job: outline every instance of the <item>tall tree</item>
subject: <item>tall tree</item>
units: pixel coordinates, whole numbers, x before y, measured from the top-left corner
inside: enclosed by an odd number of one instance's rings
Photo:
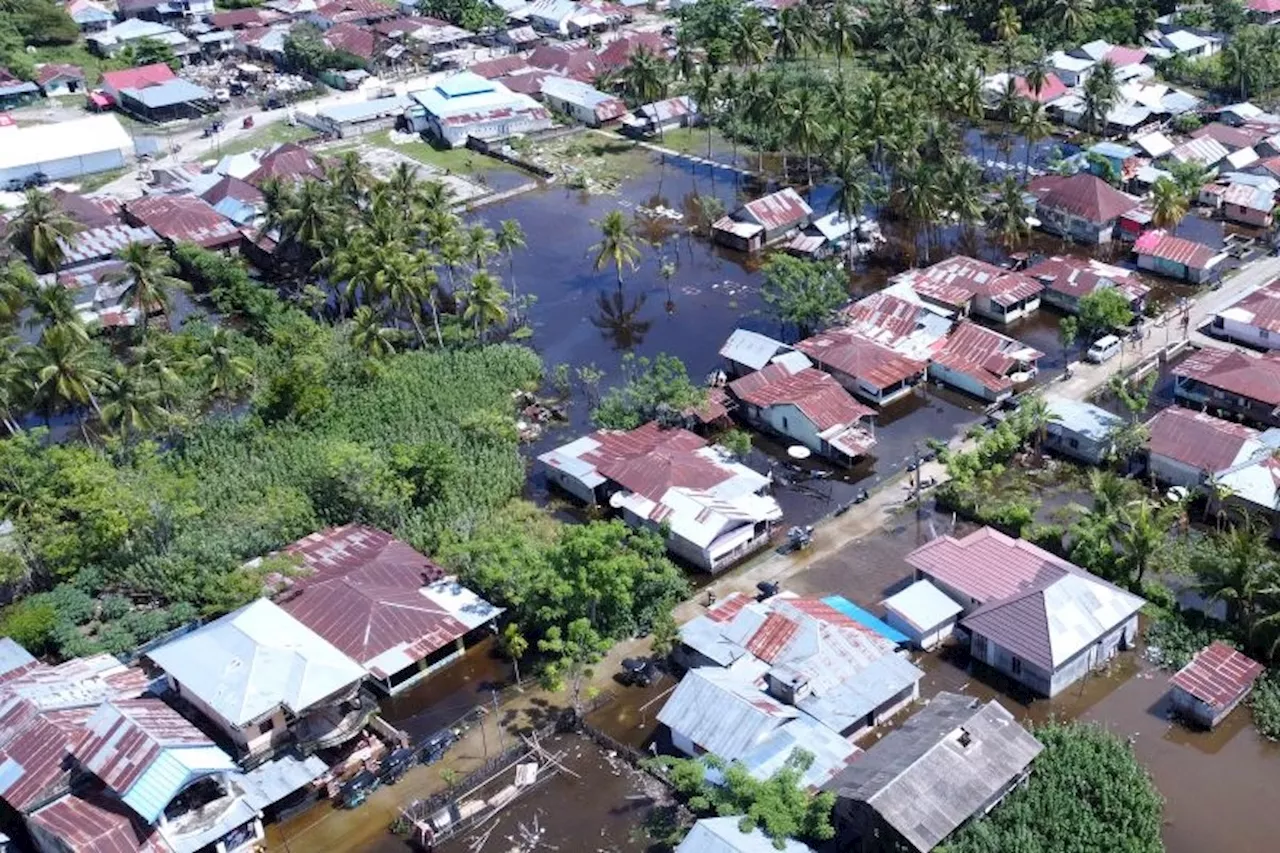
[[[135,436],[156,430],[164,424],[169,414],[164,406],[161,392],[136,367],[131,368],[117,362],[102,383],[101,418],[103,424],[127,442]]]
[[[519,323],[519,304],[516,280],[514,274],[514,254],[516,250],[525,248],[526,240],[524,232],[518,220],[514,219],[506,219],[501,221],[495,236],[495,243],[499,251],[507,256],[508,262],[508,278],[513,305],[512,318],[514,323]]]
[[[464,294],[465,304],[463,319],[474,323],[478,337],[483,341],[488,327],[505,323],[507,315],[505,306],[509,299],[509,295],[502,287],[497,277],[482,269],[474,272]]]
[[[1175,181],[1167,177],[1160,177],[1153,187],[1151,204],[1153,224],[1160,228],[1173,230],[1178,225],[1188,212],[1188,201],[1185,194]]]
[[[22,210],[9,226],[10,239],[17,248],[28,256],[39,271],[52,272],[61,265],[64,255],[62,240],[76,233],[80,228],[79,224],[67,215],[53,196],[35,189],[28,189],[25,195]]]
[[[634,239],[629,232],[626,221],[621,212],[616,209],[607,213],[602,219],[595,223],[600,230],[601,240],[589,250],[595,257],[593,266],[597,272],[608,266],[613,266],[616,272],[617,285],[620,291],[622,284],[624,266],[633,270],[637,269],[640,252]]]
[[[112,278],[126,286],[121,296],[121,305],[138,312],[139,328],[145,339],[149,326],[149,318],[152,313],[163,312],[167,320],[172,310],[172,293],[176,290],[189,290],[191,285],[176,276],[177,265],[161,246],[131,242],[117,254],[124,268]]]
[[[107,378],[98,358],[91,348],[73,328],[60,324],[46,328],[33,354],[33,397],[48,415],[62,407],[76,408],[90,405],[99,416],[101,412],[96,395]]]
[[[217,327],[200,345],[196,362],[197,368],[206,379],[208,390],[215,395],[230,395],[240,389],[253,373],[253,365],[249,358],[237,354],[233,334],[224,327]]]
[[[395,329],[385,325],[381,312],[368,305],[361,305],[353,312],[351,324],[351,343],[356,350],[377,361],[394,354],[396,341],[398,336]]]

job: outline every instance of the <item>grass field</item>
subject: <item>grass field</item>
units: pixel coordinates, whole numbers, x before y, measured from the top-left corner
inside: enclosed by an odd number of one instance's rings
[[[250,133],[224,143],[220,147],[221,155],[236,154],[267,147],[278,143],[295,142],[319,135],[314,129],[300,124],[291,126],[287,121],[277,121],[264,126]]]
[[[90,88],[96,87],[104,70],[112,70],[121,66],[118,64],[90,53],[84,43],[80,42],[72,45],[63,45],[27,48],[34,52],[31,59],[38,64],[51,63],[77,65],[85,71],[86,86]]]

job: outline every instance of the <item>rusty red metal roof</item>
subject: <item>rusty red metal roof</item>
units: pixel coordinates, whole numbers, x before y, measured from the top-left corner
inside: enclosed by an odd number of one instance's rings
[[[71,754],[88,770],[93,772],[108,788],[123,796],[164,750],[171,747],[214,746],[213,742],[202,732],[161,700],[152,698],[112,700],[100,706],[86,722],[84,738],[71,748]]]
[[[48,835],[60,840],[68,850],[77,853],[166,853],[171,849],[151,827],[143,825],[123,803],[100,792],[87,792],[84,796],[68,794],[41,808],[28,817],[29,822]]]
[[[155,63],[149,65],[117,71],[110,71],[103,73],[101,82],[104,87],[117,91],[128,89],[143,89],[165,83],[177,79],[171,68],[165,63]]]
[[[1192,269],[1205,269],[1216,254],[1214,250],[1207,246],[1193,241],[1170,235],[1163,231],[1153,230],[1143,234],[1135,241],[1135,253],[1161,259],[1186,266]]]
[[[574,48],[566,45],[550,44],[537,47],[528,57],[528,64],[580,82],[591,83],[604,69],[596,53],[588,47]]]
[[[1253,685],[1264,669],[1262,665],[1220,641],[1215,641],[1195,655],[1192,660],[1169,680],[1172,685],[1183,690],[1216,710],[1227,708],[1240,699]]]
[[[324,177],[324,169],[322,163],[311,152],[299,145],[290,142],[282,144],[272,149],[261,158],[258,168],[245,177],[245,181],[260,188],[268,180],[285,180],[320,179]]]
[[[1017,341],[968,321],[959,324],[949,336],[946,343],[933,357],[934,362],[975,379],[989,389],[1000,391],[1012,388],[1010,374],[1033,366],[1043,354]]]
[[[42,88],[52,81],[61,78],[72,80],[84,80],[85,74],[81,67],[69,64],[48,63],[40,67],[37,71],[35,82]]]
[[[794,189],[788,187],[745,204],[742,213],[768,231],[772,231],[794,227],[806,218],[812,215],[812,209]]]
[[[209,18],[210,24],[217,29],[232,30],[254,27],[264,27],[284,20],[285,16],[279,12],[270,9],[250,8],[243,8],[213,13]]]
[[[1266,354],[1259,356],[1251,356],[1235,350],[1226,350],[1213,347],[1204,347],[1173,368],[1173,375],[1193,380],[1253,400],[1273,406],[1280,406],[1280,354]]]
[[[666,39],[658,32],[647,31],[627,34],[617,39],[598,52],[600,65],[607,70],[621,69],[628,64],[632,55],[641,49],[660,57],[665,56],[667,45]]]
[[[906,281],[920,296],[952,309],[963,310],[974,296],[984,296],[1000,304],[1010,304],[1039,294],[1043,286],[1024,274],[1001,268],[980,260],[965,256],[954,256],[924,269],[909,270],[896,277],[897,282]]]
[[[284,553],[298,556],[313,573],[293,579],[293,592],[279,601],[280,607],[330,643],[365,667],[390,649],[405,648],[410,659],[420,660],[466,634],[470,628],[439,604],[421,593],[422,588],[445,577],[443,568],[387,532],[360,525],[347,525],[316,533],[284,549]],[[375,670],[374,674],[382,679],[395,673]]]
[[[1262,287],[1244,296],[1229,308],[1218,312],[1219,316],[1272,332],[1280,332],[1280,277],[1269,282]]]
[[[589,436],[600,446],[580,456],[583,460],[595,466],[600,475],[656,503],[672,488],[680,487],[698,490],[709,489],[734,476],[731,472],[694,452],[707,446],[707,441],[684,429],[665,429],[655,421],[630,431],[601,430]]]
[[[730,383],[729,389],[738,398],[757,406],[766,407],[783,404],[795,405],[814,425],[820,433],[838,425],[853,425],[865,417],[875,414],[875,410],[856,402],[832,376],[809,366],[793,373],[785,364],[776,362]]]
[[[1101,263],[1095,260],[1068,256],[1054,256],[1040,261],[1025,270],[1025,274],[1044,283],[1047,289],[1077,298],[1090,294],[1101,286],[1115,286],[1117,290],[1131,300],[1139,299],[1151,292],[1149,287],[1137,281],[1131,271]]]
[[[1229,150],[1233,151],[1253,147],[1271,134],[1262,128],[1232,127],[1220,122],[1212,122],[1191,132],[1190,136],[1197,139],[1206,137],[1216,140]]]
[[[1160,411],[1147,424],[1150,436],[1148,446],[1151,453],[1171,459],[1201,471],[1216,472],[1224,470],[1237,463],[1242,451],[1259,437],[1258,431],[1245,426],[1220,419],[1207,414],[1173,406]]]
[[[753,602],[753,598],[741,592],[734,591],[707,609],[706,616],[714,622],[729,622],[749,604]]]
[[[518,74],[532,70],[532,66],[521,56],[513,54],[469,65],[466,70],[486,79],[494,79],[505,76]]]
[[[753,655],[761,660],[772,664],[777,656],[783,651],[799,630],[798,623],[784,615],[775,611],[771,611],[760,626],[747,641],[746,648]]]
[[[341,22],[336,24],[323,33],[322,40],[331,50],[344,52],[356,57],[367,60],[373,57],[376,40],[375,34],[370,30],[350,22]]]
[[[849,329],[834,328],[796,343],[796,347],[819,364],[862,381],[875,388],[884,389],[922,374],[927,370],[925,363],[900,354],[889,347],[871,340]]]
[[[1103,224],[1116,219],[1140,205],[1138,200],[1115,189],[1098,177],[1088,172],[1081,172],[1069,177],[1047,176],[1036,179],[1029,189],[1039,197],[1039,205],[1049,209],[1085,219],[1092,223]]]
[[[988,526],[959,539],[949,536],[938,537],[908,554],[904,560],[915,569],[981,604],[1006,598],[1041,587],[1072,571],[1082,571],[1072,564],[1025,540],[1012,538]]]
[[[146,225],[162,237],[174,243],[194,243],[204,248],[216,248],[239,242],[243,238],[237,226],[201,198],[193,196],[174,196],[154,195],[139,198],[125,203],[126,217],[139,224]]]
[[[25,811],[69,784],[70,772],[66,759],[70,751],[84,736],[84,724],[92,712],[91,707],[42,712],[36,715],[0,749],[0,797],[17,811]]]

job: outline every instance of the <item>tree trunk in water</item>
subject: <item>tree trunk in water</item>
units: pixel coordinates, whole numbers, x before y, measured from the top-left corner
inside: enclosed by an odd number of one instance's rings
[[[516,280],[514,274],[514,259],[513,254],[510,250],[508,253],[509,267],[509,277],[511,284],[511,301],[512,307],[511,318],[511,326],[514,327],[519,324],[519,304],[517,299],[518,291]]]

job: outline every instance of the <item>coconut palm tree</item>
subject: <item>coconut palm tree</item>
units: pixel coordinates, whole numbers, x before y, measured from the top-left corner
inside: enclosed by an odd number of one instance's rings
[[[700,113],[707,130],[707,159],[712,159],[712,138],[713,127],[712,118],[715,112],[720,91],[720,81],[710,64],[703,64],[698,69],[693,78],[689,83],[690,93]],[[711,166],[711,173],[714,181],[715,167]]]
[[[481,269],[473,273],[464,295],[466,305],[463,314],[463,319],[474,323],[478,338],[483,341],[487,330],[490,326],[504,323],[508,315],[505,307],[510,295],[503,289],[497,277],[485,270]]]
[[[848,261],[852,267],[857,249],[856,221],[861,212],[867,207],[884,201],[883,188],[876,173],[861,154],[848,147],[843,147],[838,150],[832,167],[836,190],[831,199],[830,206],[838,210],[850,224],[851,230],[848,239]]]
[[[818,92],[810,87],[803,87],[794,91],[792,97],[783,104],[783,111],[789,124],[788,142],[799,147],[805,158],[807,182],[809,186],[813,186],[812,163],[812,150],[819,144],[826,128],[823,104]]]
[[[1091,133],[1097,134],[1101,128],[1105,127],[1107,116],[1119,95],[1119,85],[1116,77],[1114,64],[1105,58],[1093,67],[1083,86],[1083,102],[1085,123]]]
[[[11,435],[16,435],[22,431],[18,421],[23,407],[30,400],[32,387],[31,376],[31,349],[22,346],[20,341],[15,335],[6,335],[0,338],[0,420]]]
[[[1174,181],[1167,177],[1160,177],[1152,189],[1152,218],[1156,227],[1166,229],[1174,229],[1188,212],[1188,200],[1181,188]]]
[[[792,6],[782,10],[778,15],[776,21],[776,43],[775,52],[778,59],[784,61],[793,61],[801,56],[806,50],[811,38],[811,32],[808,27],[808,16],[800,12],[801,6]]]
[[[836,0],[831,8],[826,21],[827,45],[836,56],[837,66],[837,75],[841,75],[843,59],[853,53],[858,37],[858,20],[852,12],[848,0]]]
[[[214,395],[233,395],[253,374],[253,364],[248,358],[237,354],[232,335],[228,330],[218,326],[209,337],[201,343],[195,363],[200,373],[206,377],[209,392]]]
[[[501,220],[495,238],[495,243],[499,252],[505,253],[508,260],[508,277],[513,306],[512,317],[514,324],[519,322],[518,312],[519,308],[516,280],[514,274],[514,250],[525,248],[527,244],[524,232],[519,222],[514,219]]]
[[[1024,138],[1025,152],[1023,168],[1024,180],[1029,180],[1029,174],[1031,154],[1036,143],[1048,137],[1053,132],[1053,125],[1050,121],[1043,105],[1035,101],[1023,100],[1016,115],[1016,127],[1020,135]]]
[[[365,190],[374,183],[374,177],[358,151],[348,150],[340,155],[336,164],[326,171],[326,179],[336,192],[354,206],[360,204]]]
[[[60,324],[46,328],[33,354],[33,396],[38,405],[42,406],[47,414],[65,406],[73,408],[91,406],[96,413],[102,415],[96,394],[103,386],[106,376],[95,353],[82,336],[69,326]]]
[[[1215,539],[1218,547],[1193,559],[1192,569],[1198,581],[1194,589],[1208,599],[1226,604],[1228,622],[1239,624],[1248,638],[1253,632],[1258,615],[1259,597],[1264,590],[1280,585],[1280,569],[1274,555],[1266,545],[1266,531],[1259,528],[1250,516],[1244,515],[1243,520]]]
[[[374,359],[381,359],[395,353],[395,344],[398,337],[395,329],[384,325],[381,313],[368,305],[362,305],[353,312],[351,327],[351,343],[356,350]]]
[[[420,292],[430,309],[433,326],[438,346],[443,349],[444,345],[439,315],[440,311],[438,299],[440,292],[440,283],[437,271],[440,262],[438,258],[425,249],[419,249],[413,253],[413,261],[415,265],[420,286]]]
[[[1022,22],[1016,9],[1008,5],[999,8],[993,27],[997,40],[1004,46],[1006,57],[1006,72],[1012,76],[1013,54],[1016,41],[1022,31]]]
[[[636,104],[646,104],[662,99],[666,96],[671,75],[669,62],[641,45],[631,55],[621,74],[621,82],[624,90]]]
[[[633,237],[629,233],[625,219],[620,211],[614,210],[595,223],[600,230],[601,240],[588,250],[595,255],[593,267],[597,272],[610,265],[615,268],[618,289],[621,291],[624,265],[634,271],[638,266],[640,252]]]
[[[88,335],[79,317],[71,291],[61,286],[38,286],[28,295],[29,305],[32,313],[25,324],[29,328],[58,325],[63,326],[76,333],[78,337],[87,342]]]
[[[772,46],[773,42],[760,10],[755,7],[746,7],[737,14],[730,39],[731,48],[736,58],[744,64],[752,68],[760,66],[766,59]],[[686,78],[692,75],[685,74]]]
[[[121,296],[121,304],[138,312],[140,333],[145,340],[148,329],[150,314],[161,310],[167,318],[172,310],[172,290],[190,290],[190,284],[172,274],[177,272],[177,265],[160,246],[131,242],[117,254],[124,265],[123,269],[113,277],[113,281],[125,283],[125,289]]]
[[[473,269],[480,270],[486,267],[488,259],[499,250],[493,230],[479,224],[475,224],[468,229],[465,236],[465,247],[467,255],[472,264]]]
[[[1140,590],[1145,573],[1154,554],[1165,546],[1177,517],[1181,515],[1182,507],[1177,504],[1157,504],[1145,497],[1128,504],[1121,509],[1118,516],[1119,526],[1116,539],[1121,555],[1121,563],[1130,573],[1130,584],[1133,589]]]
[[[983,198],[982,173],[980,167],[966,156],[951,156],[944,159],[939,174],[940,208],[950,213],[958,223],[968,228],[982,221],[986,207]]]
[[[1024,77],[1027,87],[1037,102],[1048,81],[1051,70],[1048,60],[1044,55],[1037,55],[1037,57],[1030,61],[1026,67]]]
[[[151,432],[161,427],[167,420],[169,413],[164,407],[161,393],[136,369],[117,363],[103,383],[100,418],[103,424],[127,442],[137,434]]]
[[[163,406],[172,407],[182,399],[186,384],[174,365],[174,358],[168,348],[145,342],[130,349],[130,359],[135,369],[160,392]],[[186,363],[178,362],[179,366],[186,368]],[[165,339],[159,339],[162,344]]]
[[[1069,41],[1075,39],[1086,26],[1092,17],[1093,5],[1093,0],[1054,0],[1051,9],[1051,16],[1058,24]]]
[[[466,247],[460,236],[456,235],[437,244],[436,253],[440,261],[445,267],[448,277],[450,294],[456,291],[455,270],[466,262],[468,255]]]
[[[64,256],[62,240],[81,230],[79,224],[67,215],[53,196],[35,189],[28,189],[25,195],[22,211],[9,225],[10,240],[16,248],[27,255],[38,270],[44,272],[54,271],[60,266]]]
[[[379,291],[396,312],[403,311],[408,316],[422,347],[427,347],[427,341],[420,320],[423,302],[427,297],[427,282],[420,274],[419,260],[412,254],[397,247],[389,256],[382,260],[379,275]]]
[[[897,204],[902,213],[917,229],[925,231],[924,260],[928,264],[930,246],[929,225],[935,221],[941,208],[941,194],[935,168],[932,164],[922,163],[912,168],[902,171],[896,193]]]
[[[1013,174],[1006,174],[1001,184],[995,201],[987,208],[987,220],[990,227],[998,233],[1005,246],[1011,248],[1017,245],[1029,236],[1031,228],[1027,221],[1032,214],[1032,210],[1025,198],[1023,189]]]
[[[12,327],[18,320],[22,311],[27,305],[29,295],[34,293],[39,287],[37,278],[27,265],[15,259],[0,267],[0,328]]]

